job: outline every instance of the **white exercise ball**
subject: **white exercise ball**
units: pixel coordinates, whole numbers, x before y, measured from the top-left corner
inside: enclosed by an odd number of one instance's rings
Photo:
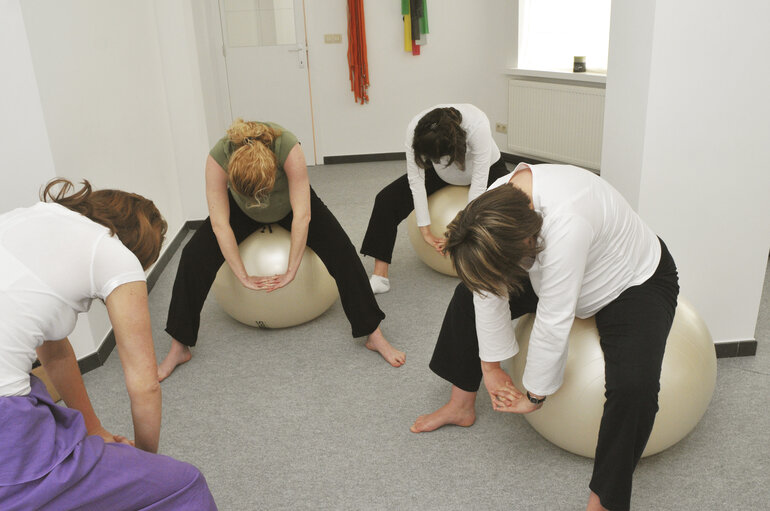
[[[693,430],[704,414],[712,397],[716,381],[716,356],[713,341],[706,325],[689,302],[680,297],[672,327],[667,340],[660,379],[659,407],[652,432],[642,456],[648,456],[662,451],[678,442]],[[569,338],[568,355],[563,383],[556,393],[548,397],[542,408],[524,416],[530,425],[547,440],[570,452],[590,458],[594,458],[605,398],[605,372],[604,359],[594,318],[575,319]],[[513,359],[505,362],[504,367],[511,375],[517,388],[522,389],[522,379],[534,317],[529,313],[518,320],[516,336],[520,351]]]
[[[450,185],[440,189],[428,197],[428,205],[431,222],[430,229],[433,235],[440,238],[444,238],[447,226],[463,208],[467,205],[469,186],[458,186]],[[449,256],[440,254],[424,240],[417,224],[415,212],[413,210],[407,219],[407,228],[410,241],[418,257],[431,268],[441,273],[451,276],[457,276]]]
[[[222,308],[233,318],[247,325],[262,328],[280,328],[298,325],[318,317],[336,301],[338,294],[335,280],[331,277],[322,261],[310,248],[306,246],[298,272],[293,281],[286,286],[271,292],[252,290],[243,286],[235,276],[226,262],[220,268],[212,287],[215,297]],[[278,225],[273,224],[252,234],[238,246],[247,274],[254,276],[270,276],[283,274],[287,270],[291,241],[289,232]]]

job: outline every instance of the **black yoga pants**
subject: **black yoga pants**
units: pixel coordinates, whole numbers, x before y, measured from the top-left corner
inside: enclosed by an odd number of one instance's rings
[[[413,196],[409,186],[408,177],[404,174],[385,187],[377,194],[360,252],[390,264],[394,247],[396,241],[398,225],[409,215],[414,208]],[[427,165],[425,172],[425,187],[428,197],[449,184],[439,177],[432,165]],[[487,186],[491,185],[494,181],[510,172],[501,158],[490,167]]]
[[[661,241],[661,259],[655,273],[645,283],[628,289],[597,313],[595,317],[605,361],[606,397],[598,438],[593,474],[589,487],[599,496],[603,506],[613,511],[629,509],[633,473],[649,438],[658,408],[658,397],[661,366],[667,337],[673,321],[679,289],[676,265],[665,244]],[[460,389],[477,393],[482,377],[478,349],[472,293],[461,283],[456,289],[447,310],[430,365],[434,372]],[[529,281],[523,293],[509,300],[512,318],[536,311],[538,299]]]
[[[336,218],[311,188],[311,218],[306,245],[314,250],[336,282],[344,311],[352,327],[352,336],[357,337],[371,334],[385,317],[374,297],[364,268],[354,246]],[[196,345],[200,322],[200,313],[211,286],[224,259],[212,229],[210,218],[207,218],[183,249],[173,288],[166,329],[173,338],[188,346]],[[230,223],[238,243],[265,225],[248,217],[229,195]],[[290,213],[276,223],[290,231],[293,215]]]

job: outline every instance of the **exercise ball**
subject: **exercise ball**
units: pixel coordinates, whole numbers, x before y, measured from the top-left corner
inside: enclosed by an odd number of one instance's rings
[[[679,441],[692,431],[704,414],[712,397],[716,381],[716,356],[713,341],[705,324],[691,304],[680,297],[665,350],[660,381],[659,406],[652,432],[642,457],[661,452]],[[590,458],[594,458],[605,398],[604,360],[594,317],[575,320],[569,336],[568,355],[563,383],[557,392],[549,396],[541,409],[524,416],[530,425],[547,440],[570,452]],[[523,389],[522,380],[534,315],[529,314],[519,319],[516,329],[516,336],[521,352],[504,364],[518,389]]]
[[[331,277],[322,261],[310,248],[306,246],[298,272],[293,281],[286,286],[271,292],[252,290],[243,286],[235,276],[226,261],[219,270],[212,287],[217,302],[231,317],[247,325],[262,328],[282,328],[301,324],[320,316],[337,300],[338,293],[335,280]],[[239,245],[240,254],[248,274],[254,276],[269,276],[283,274],[287,271],[291,240],[289,232],[281,227],[273,224],[252,234]]]
[[[469,186],[458,186],[450,185],[438,190],[428,197],[428,205],[431,222],[430,228],[433,235],[437,237],[443,238],[448,224],[454,219],[458,212],[467,205]],[[415,212],[413,210],[407,219],[408,234],[411,243],[418,257],[431,268],[441,273],[451,276],[457,276],[449,256],[440,254],[430,245],[425,242],[417,224]]]

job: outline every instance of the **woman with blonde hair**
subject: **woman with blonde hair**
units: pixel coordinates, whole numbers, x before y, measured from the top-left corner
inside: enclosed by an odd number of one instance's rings
[[[627,510],[630,504],[632,475],[650,435],[658,405],[659,380],[664,349],[674,315],[679,289],[676,265],[667,248],[614,188],[593,173],[570,165],[520,165],[462,210],[448,227],[446,247],[461,280],[449,304],[430,365],[433,371],[453,385],[448,403],[431,413],[418,418],[410,430],[427,433],[448,424],[471,426],[475,421],[475,401],[482,377],[494,410],[502,412],[529,413],[547,405],[546,398],[561,386],[567,358],[568,335],[575,317],[595,316],[605,361],[606,401],[600,428],[587,510]],[[499,364],[519,352],[510,319],[535,311],[536,315],[530,339],[522,389],[517,389]]]
[[[157,260],[166,230],[166,223],[152,202],[141,196],[117,190],[93,190],[86,180],[78,191],[67,179],[52,180],[41,194],[42,203],[0,214],[0,309],[4,312],[0,328],[0,508],[4,510],[50,509],[217,509],[202,474],[191,465],[157,454],[161,421],[161,392],[157,377],[144,271]],[[110,433],[102,426],[91,405],[68,335],[74,330],[78,313],[87,311],[95,298],[105,302],[124,372],[134,426],[134,441]],[[41,381],[29,373],[37,356],[68,407],[56,406]]]
[[[275,123],[265,122],[246,122],[238,118],[210,152],[206,164],[206,195],[210,214],[183,250],[173,289],[166,330],[172,337],[171,349],[158,369],[158,380],[166,379],[177,366],[191,360],[190,348],[196,344],[203,304],[220,266],[226,261],[243,286],[253,290],[272,291],[287,285],[295,278],[306,245],[313,249],[336,281],[344,311],[351,325],[353,337],[367,336],[366,347],[381,354],[392,365],[398,367],[406,361],[404,353],[392,347],[378,326],[385,316],[377,304],[367,280],[366,272],[349,238],[334,216],[311,188],[304,155],[296,136]],[[239,252],[238,244],[263,225],[277,223],[291,232],[291,244],[287,271],[281,275],[248,275]]]
[[[377,194],[361,249],[361,253],[375,258],[373,273],[369,281],[374,294],[390,291],[389,269],[396,240],[398,226],[414,209],[418,227],[425,242],[441,253],[445,240],[433,235],[430,228],[431,221],[427,197],[448,185],[469,185],[468,202],[482,193],[494,180],[509,172],[491,133],[490,121],[483,111],[471,104],[440,104],[423,111],[413,117],[406,129],[406,173],[385,187]]]

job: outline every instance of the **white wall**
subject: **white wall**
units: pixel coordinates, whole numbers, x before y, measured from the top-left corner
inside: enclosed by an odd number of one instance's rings
[[[605,93],[605,109],[601,172],[625,197],[634,209],[638,208],[645,139],[645,128],[648,110],[649,80],[643,78],[650,74],[655,6],[655,2],[613,2],[611,25],[620,28],[610,31],[609,62]]]
[[[695,303],[716,341],[753,340],[770,244],[770,171],[770,101],[766,98],[770,85],[770,69],[756,50],[770,48],[770,33],[767,29],[770,6],[765,0],[744,0],[727,4],[717,1],[676,0],[643,7],[631,2],[613,3],[602,175],[636,201],[639,213],[667,242],[678,264],[683,295]]]
[[[315,0],[306,2],[309,61],[319,160],[326,156],[394,152],[404,152],[405,126],[416,113],[437,103],[465,102],[474,104],[486,112],[492,122],[507,122],[507,80],[503,73],[510,51],[504,41],[512,32],[513,25],[503,14],[513,12],[515,6],[507,0],[478,0],[471,5],[463,0],[428,0],[429,35],[419,57],[403,51],[403,26],[399,1],[364,2],[368,63],[370,77],[369,104],[355,104],[347,69],[347,3],[343,0]],[[342,33],[343,44],[324,44],[324,33]],[[496,133],[495,138],[501,150],[505,150],[505,135]]]
[[[3,77],[0,81],[0,152],[3,168],[2,173],[3,185],[0,189],[0,213],[19,207],[29,205],[37,200],[39,187],[56,175],[49,145],[48,136],[41,106],[20,6],[18,0],[0,0],[0,63]]]
[[[2,0],[2,44],[0,48],[3,67],[2,100],[17,108],[15,118],[0,116],[3,135],[3,157],[11,159],[12,178],[3,191],[2,211],[36,201],[38,186],[57,174],[74,180],[87,179],[97,188],[118,188],[142,194],[154,201],[169,223],[168,239],[176,235],[188,219],[205,217],[202,169],[209,146],[191,7],[185,0],[102,1]],[[79,359],[98,349],[110,327],[104,306],[95,301],[90,313],[82,317],[71,339]]]
[[[203,170],[210,145],[206,116],[194,21],[190,2],[183,0],[168,0],[154,3],[157,40],[160,53],[160,69],[163,87],[160,92],[165,98],[167,119],[165,128],[170,135],[173,150],[174,164],[168,167],[171,172],[164,173],[172,186],[176,188],[183,212],[182,222],[191,219],[201,219],[208,216],[205,200],[205,183]],[[221,130],[212,135],[216,141],[221,137]]]
[[[153,200],[166,218],[172,233],[184,222],[177,179],[166,170],[175,167],[173,148],[154,12],[150,0],[138,2],[72,0],[68,1],[33,0],[21,3],[56,169],[59,175],[74,179],[87,178],[97,188],[113,187],[139,193]]]

